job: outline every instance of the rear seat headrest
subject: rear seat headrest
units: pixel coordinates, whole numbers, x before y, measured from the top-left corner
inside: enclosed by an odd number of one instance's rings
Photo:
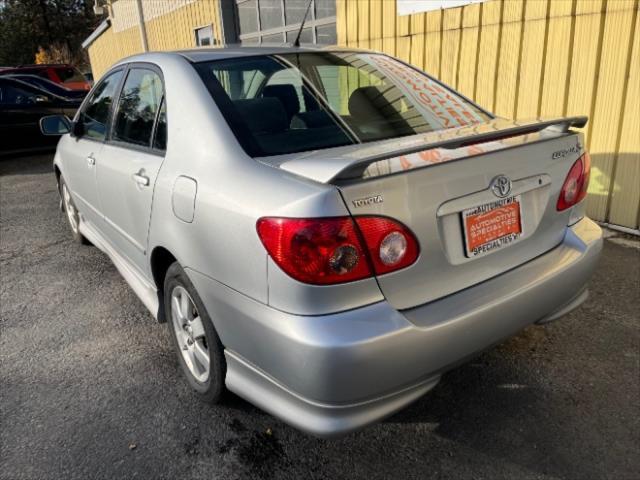
[[[250,99],[235,100],[233,103],[241,117],[247,124],[253,134],[278,133],[283,132],[289,128],[289,124],[285,110],[281,102],[275,98],[256,98]]]
[[[276,98],[281,102],[290,120],[295,115],[300,112],[300,103],[298,95],[294,86],[290,84],[284,84],[280,85],[271,85],[265,86],[262,92],[262,98]]]
[[[383,115],[379,108],[386,106],[387,102],[384,98],[382,93],[378,87],[374,86],[366,86],[355,89],[349,97],[348,109],[351,116],[363,118],[374,116],[375,117]]]

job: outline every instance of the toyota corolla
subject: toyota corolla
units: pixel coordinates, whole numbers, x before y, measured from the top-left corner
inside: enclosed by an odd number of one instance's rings
[[[45,134],[61,135],[53,165],[73,238],[104,250],[153,316],[168,324],[179,363],[189,384],[205,401],[216,402],[226,388],[294,426],[320,436],[336,436],[362,427],[397,411],[432,389],[447,370],[528,326],[556,320],[582,303],[602,246],[601,229],[584,215],[591,160],[583,145],[584,116],[516,121],[499,118],[425,73],[389,56],[369,51],[283,47],[235,48],[142,54],[120,61],[97,82],[73,120],[50,116],[40,123]]]

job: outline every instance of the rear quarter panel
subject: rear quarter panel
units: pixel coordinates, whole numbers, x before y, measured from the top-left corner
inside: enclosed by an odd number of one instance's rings
[[[168,127],[168,140],[165,160],[155,184],[149,239],[149,254],[159,247],[168,249],[182,266],[202,274],[216,282],[260,302],[291,312],[313,314],[352,308],[354,302],[367,303],[382,299],[374,279],[349,285],[318,287],[302,284],[288,277],[270,261],[256,231],[256,222],[261,216],[314,217],[349,215],[336,187],[311,181],[256,161],[243,151],[194,69],[181,57],[157,63],[162,68],[165,80]],[[198,182],[192,223],[181,220],[174,214],[172,199],[174,184],[181,175]]]

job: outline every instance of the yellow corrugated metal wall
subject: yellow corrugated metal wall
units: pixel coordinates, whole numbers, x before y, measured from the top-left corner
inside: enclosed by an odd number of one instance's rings
[[[489,0],[483,3],[407,16],[397,16],[395,0],[337,0],[338,42],[343,45],[380,50],[399,57],[428,72],[498,115],[513,118],[529,118],[538,116],[589,115],[590,121],[585,131],[593,162],[588,211],[592,218],[637,230],[640,222],[640,28],[638,18],[639,0]]]
[[[194,28],[213,24],[214,35],[217,41],[221,40],[221,29],[219,15],[218,0],[197,0],[193,1],[177,0],[142,0],[145,12],[154,13],[154,8],[158,8],[157,2],[174,2],[176,9],[167,13],[145,21],[149,51],[185,49],[195,47]],[[137,10],[130,8],[125,13],[136,17],[127,23],[136,25],[121,31],[111,27],[101,35],[89,46],[88,50],[93,73],[97,80],[109,67],[122,58],[142,52],[142,47],[140,31],[137,25]],[[131,2],[134,0],[118,0],[122,2]]]

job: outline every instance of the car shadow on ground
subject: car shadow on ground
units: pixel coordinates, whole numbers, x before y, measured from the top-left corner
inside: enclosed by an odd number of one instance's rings
[[[27,174],[34,174],[51,173],[53,170],[53,151],[48,154],[36,154],[28,153],[13,155],[12,156],[0,154],[0,176],[8,175]]]

